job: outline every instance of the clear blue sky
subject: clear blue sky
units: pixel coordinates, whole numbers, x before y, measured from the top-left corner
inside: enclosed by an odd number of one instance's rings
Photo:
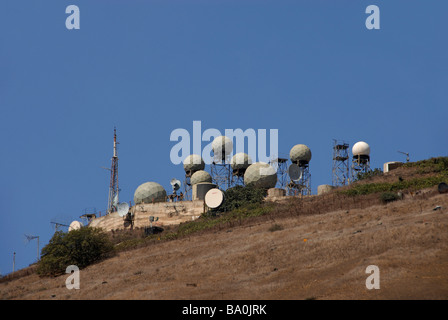
[[[170,132],[177,128],[192,130],[193,120],[201,120],[203,129],[279,129],[279,153],[288,154],[293,144],[304,143],[312,149],[313,157],[310,164],[313,194],[319,184],[331,184],[332,138],[343,139],[352,144],[362,139],[371,145],[372,168],[382,167],[383,162],[406,159],[397,150],[410,152],[413,161],[447,154],[448,82],[447,1],[380,0],[298,1],[197,0],[161,1],[2,0],[0,6],[0,128],[1,138],[0,177],[0,273],[6,274],[12,271],[12,255],[16,252],[16,269],[23,268],[36,260],[36,242],[24,245],[24,233],[39,235],[41,249],[53,235],[51,220],[68,222],[79,217],[87,207],[106,209],[109,175],[101,166],[110,167],[113,127],[117,127],[119,142],[119,169],[120,201],[130,201],[138,185],[147,181],[157,181],[170,190],[169,180],[174,177],[183,178],[183,166],[170,163]],[[72,3],[80,7],[80,30],[67,30],[65,8]],[[367,30],[365,8],[372,4],[380,7],[380,30]]]

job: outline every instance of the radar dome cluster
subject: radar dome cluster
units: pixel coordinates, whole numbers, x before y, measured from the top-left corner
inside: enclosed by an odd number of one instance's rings
[[[146,203],[165,202],[167,195],[165,189],[159,184],[155,182],[147,182],[140,185],[136,190],[134,194],[134,203],[137,204]]]
[[[269,189],[275,188],[278,180],[276,169],[268,163],[262,162],[257,162],[253,163],[251,157],[243,151],[234,155],[228,164],[233,171],[233,175],[242,178],[244,185]],[[289,156],[292,163],[288,168],[288,174],[291,182],[298,183],[300,179],[309,179],[309,172],[307,177],[306,175],[312,155],[310,148],[304,144],[296,144],[290,149]],[[190,178],[188,185],[211,184],[215,179],[209,172],[205,171],[205,163],[201,156],[197,154],[191,154],[184,159],[183,164],[186,176]],[[136,190],[134,196],[134,204],[161,202],[166,201],[167,194],[164,188],[159,184],[155,182],[147,182],[140,185]],[[215,159],[222,160],[233,153],[233,144],[232,140],[225,136],[217,136],[212,143],[212,150]],[[352,150],[353,156],[360,163],[360,159],[369,159],[370,151],[370,146],[362,140],[353,145]],[[324,193],[329,191],[333,187],[328,185],[322,185],[318,187],[318,193]],[[179,189],[180,182],[177,182],[177,189]],[[213,170],[211,174],[215,174]]]
[[[277,175],[276,171],[273,167],[266,163],[262,162],[256,162],[258,163],[251,164],[246,170],[244,174],[244,181],[245,185],[249,186],[264,188],[274,188],[277,182]]]

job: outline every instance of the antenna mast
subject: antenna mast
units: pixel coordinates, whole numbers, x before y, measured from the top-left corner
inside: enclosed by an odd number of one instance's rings
[[[112,212],[116,211],[116,207],[118,204],[118,191],[119,193],[118,184],[118,167],[117,144],[116,133],[116,129],[114,126],[114,143],[113,147],[114,147],[111,167],[110,171],[111,171],[110,185],[109,189],[108,204],[108,213],[112,213]]]
[[[398,152],[403,154],[407,156],[406,158],[406,162],[409,162],[410,160],[409,155],[410,154],[405,152],[399,151]]]

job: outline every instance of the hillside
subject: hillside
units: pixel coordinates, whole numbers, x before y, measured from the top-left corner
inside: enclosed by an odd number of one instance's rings
[[[386,174],[365,179],[348,187],[340,188],[328,194],[302,198],[291,198],[274,203],[268,203],[244,216],[236,216],[232,219],[211,219],[205,224],[199,220],[148,238],[135,237],[127,240],[125,235],[118,235],[121,251],[111,258],[81,270],[81,290],[68,290],[65,286],[66,275],[55,277],[40,277],[30,270],[30,274],[0,281],[0,299],[249,299],[428,299],[448,299],[448,193],[440,194],[437,190],[438,181],[448,181],[447,166],[436,161],[410,164]],[[380,289],[366,290],[366,267],[370,265],[377,265],[380,271]],[[404,198],[384,203],[381,195],[385,192],[402,192]]]

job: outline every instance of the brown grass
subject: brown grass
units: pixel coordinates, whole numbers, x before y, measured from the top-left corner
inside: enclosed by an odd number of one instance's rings
[[[355,198],[334,193],[279,202],[268,215],[239,221],[225,226],[218,226],[187,237],[169,241],[152,241],[143,247],[122,252],[110,259],[81,270],[81,290],[68,290],[65,286],[66,275],[54,278],[40,278],[35,273],[0,283],[0,299],[7,299],[448,299],[448,194],[439,195],[433,187],[416,194],[407,194],[403,200],[382,204],[377,194],[361,196]],[[366,290],[366,267],[371,264],[379,266],[381,288],[377,290]],[[437,205],[442,206],[442,210],[432,210]],[[279,225],[274,232],[269,229],[274,225]],[[115,234],[116,238],[133,236]]]

